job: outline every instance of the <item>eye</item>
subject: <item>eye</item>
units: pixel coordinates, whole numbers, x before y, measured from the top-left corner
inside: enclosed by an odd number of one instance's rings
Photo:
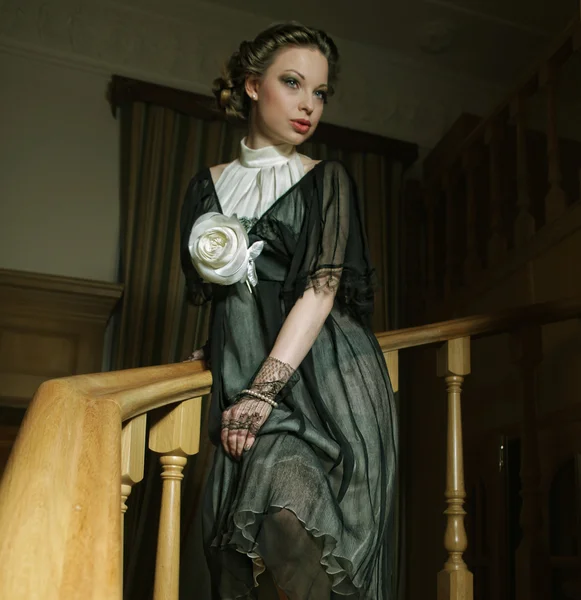
[[[295,78],[289,77],[288,77],[284,79],[284,83],[290,87],[294,89],[298,88],[298,82]]]
[[[323,90],[320,90],[316,92],[315,93],[319,99],[323,101],[326,105],[328,98],[328,94],[327,92]]]

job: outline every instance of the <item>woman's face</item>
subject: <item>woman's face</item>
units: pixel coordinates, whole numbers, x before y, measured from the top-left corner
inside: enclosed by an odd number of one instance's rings
[[[318,49],[298,47],[289,47],[280,50],[262,78],[258,79],[249,78],[246,84],[246,90],[250,97],[253,105],[251,117],[251,135],[255,146],[286,143],[297,145],[301,144],[313,134],[321,118],[327,95],[328,65],[327,60]]]

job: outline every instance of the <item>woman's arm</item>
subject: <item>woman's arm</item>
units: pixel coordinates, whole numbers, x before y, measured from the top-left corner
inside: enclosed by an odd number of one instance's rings
[[[310,288],[298,299],[285,320],[276,340],[270,355],[285,363],[289,364],[296,370],[310,350],[330,313],[334,302],[335,294],[330,291],[315,292],[315,288]]]
[[[276,340],[269,357],[291,367],[288,371],[296,370],[312,347],[333,306],[335,294],[330,287],[321,292],[316,292],[314,288],[310,288],[298,299],[285,320]],[[258,430],[264,423],[273,409],[267,402],[246,397],[222,413],[223,425],[221,439],[224,450],[235,459],[239,459],[243,451],[252,448]],[[260,371],[254,381],[260,380],[261,375]]]

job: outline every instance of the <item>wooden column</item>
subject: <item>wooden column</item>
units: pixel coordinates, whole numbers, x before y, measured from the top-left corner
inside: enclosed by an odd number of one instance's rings
[[[400,263],[405,270],[406,276],[402,281],[402,297],[407,299],[401,315],[404,321],[408,322],[419,314],[423,314],[424,308],[426,277],[427,270],[426,265],[426,240],[427,232],[425,228],[425,214],[423,208],[424,199],[419,181],[411,179],[406,182],[405,191],[405,202],[403,212],[404,225],[401,229],[401,246]]]
[[[581,49],[581,27],[577,27],[573,33],[572,42],[572,52],[579,52]],[[578,171],[579,181],[579,198],[581,198],[581,165]],[[581,8],[581,0],[580,1],[580,10]]]
[[[470,373],[470,338],[457,338],[446,343],[438,352],[438,376],[445,378],[448,397],[447,467],[445,496],[448,506],[444,514],[448,517],[444,541],[448,557],[443,570],[438,573],[437,584],[437,600],[473,600],[473,577],[463,559],[463,554],[467,547],[467,536],[464,523],[465,511],[463,507],[466,496],[464,478],[461,403],[462,384],[466,375]]]
[[[549,583],[550,569],[548,548],[544,539],[540,484],[540,469],[537,427],[536,408],[539,392],[538,372],[542,357],[542,329],[538,325],[524,328],[512,336],[513,358],[520,372],[521,380],[523,415],[521,439],[521,491],[522,503],[520,519],[522,538],[516,553],[516,600],[545,600],[550,597]]]
[[[446,234],[445,245],[445,251],[444,292],[444,296],[447,300],[451,295],[455,261],[454,246],[455,232],[454,228],[455,224],[454,219],[454,201],[453,188],[455,184],[452,173],[449,170],[443,177],[442,185],[445,195],[445,230]]]
[[[180,503],[181,481],[183,477],[183,469],[187,462],[186,457],[197,453],[199,449],[202,398],[198,397],[183,402],[168,412],[151,427],[149,445],[151,450],[162,454],[161,458],[163,486],[156,564],[154,592],[154,600],[179,600],[180,528]]]
[[[531,212],[531,200],[529,190],[529,181],[527,147],[527,130],[526,107],[526,99],[523,93],[519,93],[511,104],[511,114],[516,122],[517,179],[517,207],[518,211],[514,225],[514,238],[516,248],[521,247],[534,236],[536,229],[536,225],[535,220]]]
[[[133,486],[142,480],[144,475],[145,441],[147,415],[143,414],[125,423],[123,427],[121,438],[121,510],[123,516],[127,510],[126,501],[130,494]]]
[[[427,279],[426,283],[428,300],[435,295],[436,281],[436,255],[435,232],[435,216],[438,197],[438,190],[431,186],[425,189],[424,198],[427,222],[426,225],[427,234],[426,247],[426,255]]]
[[[502,215],[503,192],[502,185],[501,158],[503,135],[503,129],[501,125],[498,121],[492,121],[487,129],[485,139],[489,149],[489,177],[490,199],[490,234],[488,242],[487,256],[488,260],[488,267],[495,266],[504,255],[507,247],[506,238],[503,230]]]
[[[547,224],[564,213],[567,207],[567,199],[566,194],[562,187],[562,179],[557,120],[557,91],[558,79],[556,67],[550,62],[546,62],[539,74],[539,84],[547,88],[547,146],[549,190],[545,198],[545,211]]]
[[[476,181],[475,172],[478,162],[479,154],[473,146],[465,152],[462,157],[462,164],[466,180],[466,255],[463,262],[463,266],[464,283],[470,284],[482,267],[478,254],[476,233],[477,235],[476,210]]]
[[[385,352],[384,357],[390,378],[392,386],[394,393],[398,392],[399,386],[399,353],[397,349],[393,351]]]
[[[146,423],[147,415],[143,414],[129,421],[124,424],[121,435],[121,512],[122,516],[121,531],[121,548],[120,559],[123,564],[124,513],[127,511],[126,501],[131,493],[133,485],[141,481],[144,475]],[[123,573],[123,565],[121,567],[121,573]]]

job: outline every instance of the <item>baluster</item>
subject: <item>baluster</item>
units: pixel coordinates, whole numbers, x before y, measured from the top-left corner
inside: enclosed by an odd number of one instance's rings
[[[480,260],[478,256],[476,230],[476,189],[475,172],[478,162],[478,153],[475,148],[471,148],[464,153],[462,157],[462,164],[465,172],[466,180],[466,256],[463,265],[464,280],[466,284],[470,284],[481,269]]]
[[[581,27],[578,25],[576,29],[574,30],[571,41],[572,45],[572,52],[575,53],[581,51]],[[579,185],[579,199],[581,199],[581,166],[578,171]]]
[[[437,600],[473,600],[473,577],[463,559],[463,554],[467,547],[467,537],[464,521],[466,513],[463,507],[466,496],[464,478],[461,405],[461,394],[464,377],[470,373],[470,338],[458,338],[448,342],[438,350],[438,377],[445,377],[448,397],[447,467],[445,496],[448,506],[444,514],[447,516],[447,521],[444,544],[449,556],[443,570],[438,573],[437,584]]]
[[[154,600],[178,600],[179,592],[180,514],[180,498],[182,471],[187,462],[186,457],[197,453],[199,448],[202,397],[186,400],[169,411],[150,428],[149,447],[153,452],[162,453],[161,458],[163,487],[157,551],[154,591]]]
[[[399,388],[399,358],[398,349],[393,351],[389,351],[384,353],[384,357],[390,378],[392,386],[394,393],[397,393]]]
[[[521,492],[522,502],[520,520],[522,531],[522,538],[516,553],[516,600],[544,600],[550,597],[549,588],[549,555],[543,532],[543,522],[540,485],[540,466],[537,430],[536,405],[539,392],[539,368],[542,358],[542,328],[538,325],[525,328],[511,336],[514,361],[520,371],[523,414],[521,441]]]
[[[418,237],[423,227],[421,206],[423,202],[423,197],[419,181],[411,179],[407,182],[405,190],[404,225],[402,232],[401,246],[403,250],[401,262],[405,265],[407,276],[402,283],[402,297],[411,299],[403,308],[402,312],[404,321],[409,322],[410,318],[423,313],[425,283],[422,279],[427,270],[425,261],[426,257],[422,250],[422,244]]]
[[[454,247],[454,235],[453,190],[454,182],[449,172],[443,176],[442,185],[445,197],[445,227],[446,237],[444,246],[445,252],[444,295],[444,299],[449,299],[451,293],[453,278],[455,258]]]
[[[428,299],[432,299],[435,295],[436,277],[436,258],[435,235],[435,218],[438,195],[438,191],[432,187],[425,188],[424,198],[427,222],[426,226],[427,232],[426,252],[427,278],[427,295]]]
[[[124,516],[127,509],[126,501],[131,493],[133,485],[141,481],[144,475],[145,444],[146,424],[147,415],[143,414],[136,417],[125,423],[122,430],[121,439],[121,543],[120,561],[121,559],[121,573],[123,578],[123,547],[124,525]]]
[[[534,236],[536,229],[535,219],[531,213],[531,200],[529,190],[528,157],[527,154],[527,130],[526,97],[520,92],[511,104],[511,116],[516,119],[516,140],[517,162],[517,207],[518,211],[514,225],[514,233],[515,247],[521,247],[530,239]]]
[[[501,158],[503,135],[503,129],[498,121],[494,121],[488,127],[486,132],[485,141],[488,145],[489,149],[489,168],[490,204],[490,235],[487,249],[488,267],[495,266],[505,253],[507,245],[505,236],[503,231],[502,214],[502,201],[503,191],[502,187]]]
[[[561,185],[562,181],[557,120],[557,71],[555,66],[547,61],[539,72],[539,86],[546,86],[547,92],[547,146],[549,190],[545,198],[545,211],[547,224],[565,212],[567,205],[567,199],[566,194]]]
[[[134,485],[142,480],[144,475],[145,440],[146,424],[146,413],[130,420],[124,424],[121,437],[121,473],[122,477],[121,486],[121,495],[122,501],[121,506],[122,518],[127,510],[126,501],[130,494]]]

